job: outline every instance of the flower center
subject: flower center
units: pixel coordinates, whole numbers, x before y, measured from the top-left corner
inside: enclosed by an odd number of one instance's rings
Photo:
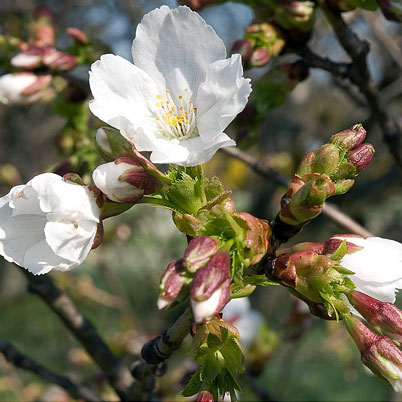
[[[177,95],[177,105],[170,94],[170,90],[166,89],[165,97],[158,93],[156,96],[156,110],[155,112],[158,125],[158,129],[161,134],[169,139],[189,139],[197,136],[198,132],[196,126],[196,109],[195,109],[188,93],[188,88],[185,88],[182,94]]]

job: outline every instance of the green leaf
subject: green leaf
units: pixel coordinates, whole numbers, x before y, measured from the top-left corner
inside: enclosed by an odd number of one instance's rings
[[[220,181],[217,177],[213,177],[210,179],[205,179],[205,187],[204,189],[206,196],[207,201],[210,201],[221,195],[224,191],[224,187]]]
[[[220,350],[225,360],[225,366],[233,376],[237,376],[239,373],[244,371],[244,356],[243,351],[238,341],[234,337],[230,337],[222,346]]]
[[[219,360],[216,352],[212,353],[210,353],[205,359],[202,365],[202,367],[201,378],[203,382],[209,384],[213,382],[223,368],[222,362]]]
[[[221,344],[222,343],[221,339],[217,336],[211,333],[209,333],[207,337],[207,342],[208,346],[210,349],[214,349],[218,348]]]
[[[181,392],[183,396],[188,397],[192,396],[196,394],[201,391],[203,387],[203,383],[201,379],[201,374],[202,368],[199,368],[193,375],[188,383],[182,392]]]
[[[266,277],[266,275],[254,275],[250,276],[247,276],[243,278],[243,282],[246,284],[261,286],[265,286],[263,287],[274,285],[279,285],[278,283],[271,280]]]
[[[333,254],[331,257],[331,260],[338,262],[344,257],[347,251],[347,249],[346,240],[344,240],[338,248]]]

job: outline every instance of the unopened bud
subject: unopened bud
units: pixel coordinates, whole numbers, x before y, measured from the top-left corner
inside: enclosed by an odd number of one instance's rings
[[[257,67],[261,67],[265,65],[269,62],[270,58],[270,55],[267,49],[262,47],[259,47],[254,50],[249,60],[250,66]]]
[[[118,130],[111,128],[104,127],[98,129],[96,133],[95,143],[98,151],[102,157],[105,161],[110,162],[115,160],[120,157],[125,156],[133,156],[133,146],[126,138],[122,136]]]
[[[312,172],[317,173],[324,173],[330,176],[337,170],[339,161],[339,150],[335,145],[331,144],[325,144],[319,148],[315,153],[315,157],[312,168]]]
[[[198,236],[193,239],[189,242],[188,246],[185,251],[184,256],[184,265],[188,271],[194,273],[203,266],[206,265],[213,255],[217,252],[218,248],[218,240],[214,238],[207,236]]]
[[[201,268],[195,273],[191,287],[191,303],[194,315],[195,322],[199,323],[212,318],[221,311],[230,299],[230,279],[229,275],[230,261],[230,256],[229,252],[225,250],[221,250],[216,253],[205,266]]]
[[[402,353],[389,338],[375,334],[371,331],[356,317],[352,315],[345,315],[343,318],[347,329],[361,353],[361,360],[374,374],[388,381],[393,387],[396,392],[402,392]]]
[[[172,261],[168,266],[162,276],[159,288],[159,292],[160,294],[157,303],[158,309],[167,309],[173,307],[181,302],[188,293],[188,287],[183,287],[187,282],[184,276],[185,268],[181,259],[177,261]]]
[[[366,131],[361,124],[357,124],[350,128],[351,129],[344,130],[338,133],[333,135],[330,140],[330,144],[335,144],[343,149],[348,150],[352,149],[361,144],[364,140],[366,136]]]
[[[71,69],[76,66],[77,62],[77,57],[57,50],[53,48],[46,53],[43,58],[43,63],[52,69],[60,71],[66,71]]]
[[[292,29],[297,29],[304,32],[312,30],[315,18],[315,5],[313,1],[303,1],[281,0],[276,2],[275,19],[278,25],[287,30]]]
[[[368,323],[375,331],[392,339],[398,346],[402,346],[402,311],[397,308],[394,304],[380,301],[365,294],[357,291],[352,291],[346,294],[350,302],[356,309],[366,320]]]
[[[6,104],[29,104],[38,101],[42,96],[45,90],[49,85],[52,79],[51,75],[44,75],[38,76],[35,74],[26,72],[28,73],[22,73],[6,74],[0,77],[0,102]]]
[[[14,56],[10,59],[10,64],[15,67],[19,68],[23,68],[29,70],[37,67],[41,65],[42,61],[43,50],[37,47],[33,46],[29,46],[26,50]]]
[[[368,143],[363,143],[365,144],[361,144],[353,149],[348,153],[348,160],[356,169],[358,174],[359,173],[367,168],[375,152],[374,146]]]
[[[232,53],[239,53],[242,57],[243,61],[249,61],[253,53],[253,49],[251,41],[246,39],[238,39],[234,44],[232,48]]]
[[[80,29],[76,27],[68,27],[66,31],[69,36],[70,36],[79,43],[83,44],[87,44],[88,42],[88,37],[85,32]]]
[[[117,202],[130,203],[134,203],[141,199],[144,194],[152,194],[162,185],[156,178],[148,174],[140,164],[136,161],[127,157],[123,157],[111,162],[98,166],[93,173],[92,177],[95,184],[110,200]]]
[[[246,267],[248,266],[257,264],[267,252],[272,252],[272,247],[269,241],[272,236],[272,231],[270,226],[268,222],[264,220],[257,218],[250,214],[243,212],[239,212],[234,214],[246,222],[249,228],[247,231],[246,244],[248,251],[246,256],[245,263]]]
[[[214,402],[214,398],[213,396],[210,392],[206,391],[202,391],[198,394],[197,401],[198,402]]]

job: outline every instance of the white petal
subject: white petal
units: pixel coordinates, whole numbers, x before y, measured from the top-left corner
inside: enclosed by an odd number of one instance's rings
[[[218,312],[216,311],[217,307],[218,307],[222,291],[223,291],[222,286],[212,294],[210,298],[204,301],[200,302],[194,301],[196,300],[191,299],[191,304],[194,316],[195,323],[200,323],[206,318],[210,317]]]
[[[235,54],[229,59],[216,61],[209,66],[206,78],[199,88],[195,103],[197,110],[197,128],[202,139],[206,142],[213,141],[227,126],[235,117],[236,115],[244,109],[251,91],[250,80],[242,77],[243,73],[240,54]]]
[[[372,297],[381,301],[386,302],[394,303],[396,299],[395,292],[396,294],[397,290],[402,288],[402,279],[390,282],[365,282],[351,276],[350,277],[356,286],[356,290],[366,294]]]
[[[55,269],[63,271],[69,270],[77,265],[76,263],[66,260],[55,254],[48,245],[44,239],[27,250],[23,263],[23,267],[35,275],[39,275],[47,273],[52,269]]]
[[[254,18],[254,13],[251,7],[244,4],[229,1],[222,4],[209,6],[203,8],[200,13],[207,23],[212,26],[218,35],[223,41],[228,51],[230,51],[235,41],[239,39],[243,38],[246,28],[250,25]]]
[[[229,146],[234,146],[237,144],[225,134],[221,133],[213,142],[207,143],[203,142],[200,137],[190,139],[179,142],[161,140],[155,143],[159,145],[159,149],[155,151],[151,154],[151,161],[155,163],[176,163],[182,166],[195,166],[205,163],[211,159],[218,149]]]
[[[235,320],[239,318],[243,315],[247,314],[250,309],[250,302],[248,298],[246,297],[242,297],[244,298],[238,298],[230,300],[224,308],[222,312],[223,312],[223,316],[226,321],[231,322],[235,322]]]
[[[345,255],[341,261],[341,265],[354,272],[357,278],[366,282],[379,282],[377,283],[397,281],[402,278],[402,244],[392,240],[375,237],[365,239],[361,238],[345,239],[355,244],[364,248],[352,254]],[[354,280],[353,275],[350,279]]]
[[[31,96],[26,96],[22,94],[25,89],[34,83],[37,79],[36,75],[32,73],[17,73],[13,74],[6,74],[0,77],[0,102],[5,104],[22,103],[27,103],[34,98]]]
[[[2,221],[1,220],[0,239],[0,255],[4,256],[9,262],[14,262],[21,266],[23,265],[24,257],[26,250],[44,239],[44,228],[46,220],[44,216],[32,215],[19,215]]]
[[[90,221],[81,221],[79,225],[74,225],[73,223],[61,222],[48,222],[45,227],[45,231],[46,241],[54,253],[58,256],[62,258],[78,264],[82,263],[87,256],[92,246],[94,238],[96,234],[97,226],[96,222]]]
[[[91,69],[89,82],[94,99],[90,103],[90,108],[93,114],[105,122],[119,129],[125,130],[125,134],[127,138],[132,139],[135,130],[147,130],[149,120],[155,119],[148,106],[155,100],[158,90],[153,81],[147,73],[138,68],[128,61],[118,56],[109,54],[101,57],[101,59],[92,64]]]
[[[205,79],[208,64],[226,57],[226,50],[222,41],[211,27],[196,13],[192,11],[187,7],[180,7],[170,10],[166,5],[145,15],[141,22],[137,27],[136,36],[133,42],[132,49],[134,64],[149,74],[158,84],[161,91],[168,87],[172,92],[183,91],[185,87],[194,92]]]

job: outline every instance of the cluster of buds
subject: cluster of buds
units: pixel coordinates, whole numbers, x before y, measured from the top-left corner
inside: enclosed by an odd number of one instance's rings
[[[342,317],[348,331],[361,353],[361,360],[374,374],[388,381],[393,387],[396,392],[402,392],[402,352],[389,337],[375,334],[355,316],[350,313]],[[355,303],[355,307],[359,307],[364,312],[366,316],[372,316],[376,324],[381,326],[386,319],[378,316],[378,307],[382,310],[381,302],[376,303],[369,300],[363,300],[362,296],[354,294],[350,299]],[[383,310],[387,310],[387,317],[394,319],[392,323],[398,325],[394,329],[400,332],[401,318],[402,311],[397,310],[395,306],[393,311],[389,310],[387,305]],[[389,322],[385,327],[389,327]]]
[[[220,312],[230,299],[230,255],[228,251],[220,248],[219,240],[206,236],[198,236],[190,241],[182,259],[169,264],[161,279],[160,288],[160,295],[158,301],[158,308],[163,309],[173,307],[189,296],[190,298],[195,320],[198,323],[211,319]]]
[[[371,144],[363,143],[366,136],[366,131],[360,123],[349,129],[338,133],[332,136],[329,143],[325,144],[314,152],[309,152],[300,163],[297,173],[290,184],[286,193],[282,198],[279,217],[282,222],[292,226],[303,225],[316,216],[321,212],[325,201],[329,196],[346,193],[353,185],[355,177],[369,165],[375,151]]]
[[[285,42],[281,35],[279,30],[273,25],[268,23],[264,23],[260,24],[255,24],[248,27],[243,39],[236,41],[232,49],[232,53],[240,53],[244,62],[247,67],[261,67],[267,64],[271,58],[280,54],[285,44]]]

